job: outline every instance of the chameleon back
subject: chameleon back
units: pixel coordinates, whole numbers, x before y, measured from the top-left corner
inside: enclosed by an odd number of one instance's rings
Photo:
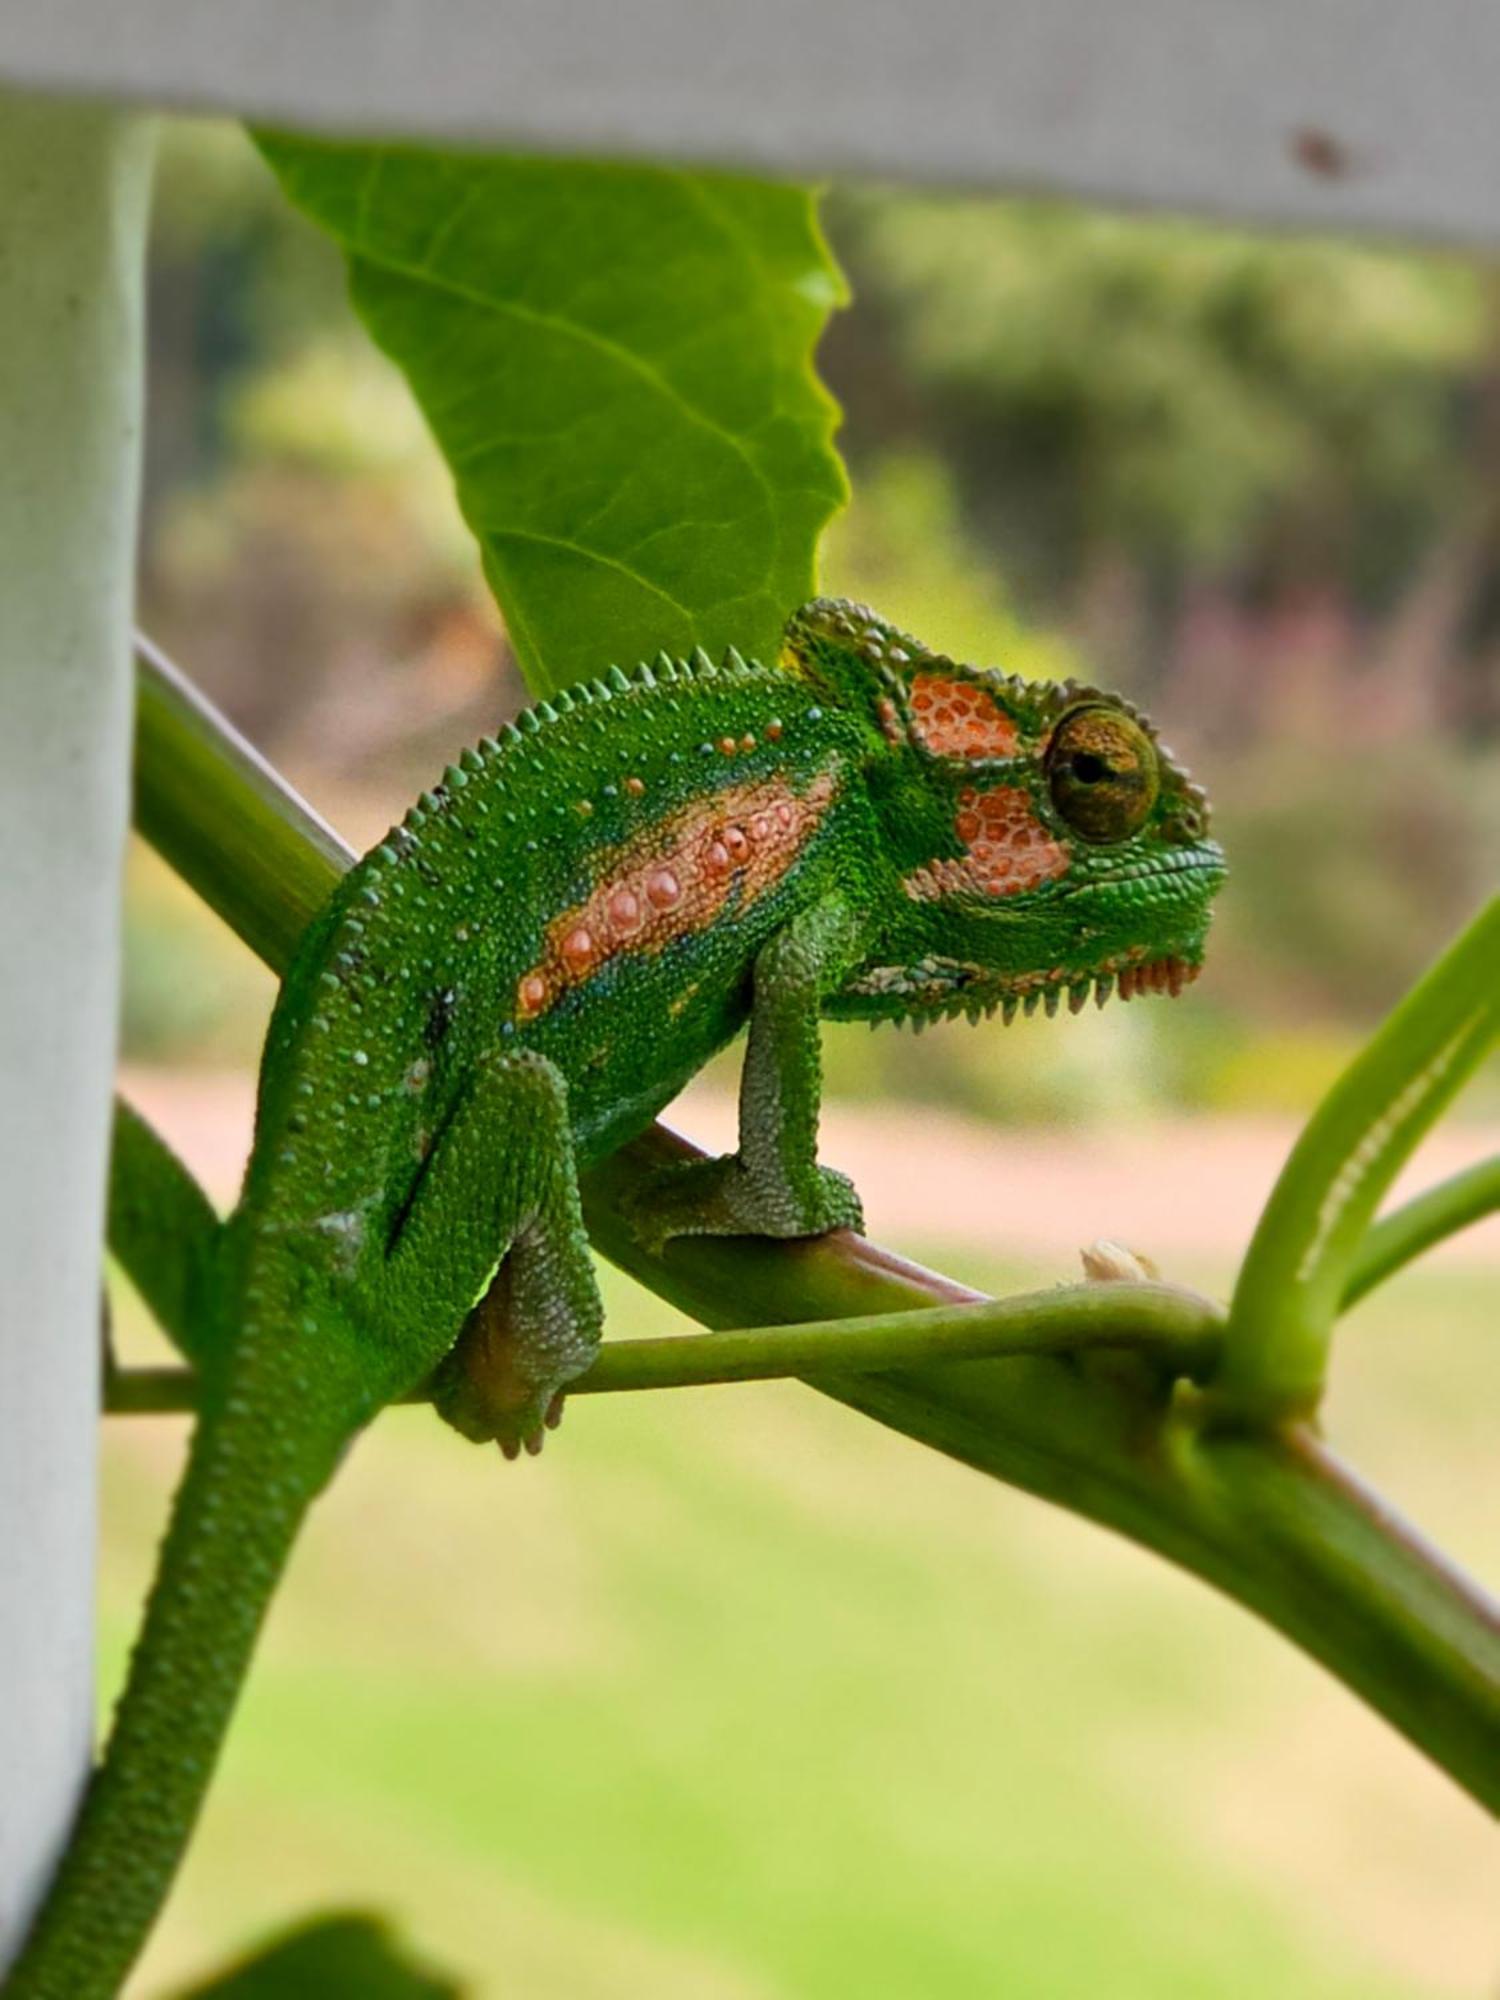
[[[867,874],[876,834],[859,774],[863,732],[800,677],[731,659],[717,669],[701,656],[576,688],[534,708],[464,757],[346,877],[298,950],[268,1033],[246,1202],[281,1227],[303,1223],[332,1262],[359,1260],[398,1218],[463,1075],[484,1050],[529,1047],[553,1060],[568,1082],[576,1148],[585,1161],[611,1150],[644,1126],[747,1018],[750,967],[761,945],[828,882]]]

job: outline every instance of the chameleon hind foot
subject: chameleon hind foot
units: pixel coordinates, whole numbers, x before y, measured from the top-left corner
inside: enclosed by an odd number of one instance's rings
[[[564,1081],[554,1065],[533,1053],[521,1052],[480,1064],[468,1099],[441,1138],[395,1254],[404,1283],[393,1290],[390,1310],[395,1318],[422,1318],[432,1262],[461,1253],[468,1268],[463,1287],[472,1300],[478,1282],[485,1288],[465,1315],[457,1338],[438,1364],[432,1386],[434,1404],[447,1422],[472,1441],[498,1443],[508,1458],[539,1450],[560,1391],[591,1363],[598,1349],[602,1313],[574,1170]],[[501,1253],[485,1284],[478,1259]]]
[[[689,1235],[758,1235],[786,1239],[816,1236],[841,1228],[860,1230],[864,1224],[861,1202],[849,1178],[830,1168],[816,1166],[788,1181],[755,1178],[736,1153],[709,1160],[674,1163],[646,1175],[622,1202],[624,1217],[639,1242],[655,1254],[674,1238]]]
[[[532,1457],[540,1456],[545,1443],[546,1431],[557,1429],[561,1424],[566,1399],[564,1391],[559,1390],[552,1397],[543,1418],[543,1428],[535,1430],[518,1439],[506,1435],[494,1439],[507,1462],[515,1462],[523,1452]]]
[[[547,1431],[558,1428],[562,1416],[566,1392],[555,1384],[555,1371],[538,1372],[539,1349],[543,1356],[557,1344],[554,1338],[537,1339],[537,1328],[516,1311],[516,1287],[509,1257],[484,1297],[472,1311],[457,1342],[438,1369],[432,1385],[434,1405],[444,1420],[472,1442],[496,1442],[507,1461],[541,1454]],[[570,1317],[561,1305],[554,1309],[559,1320]]]
[[[555,1392],[548,1404],[542,1420],[543,1428],[534,1430],[523,1437],[499,1436],[493,1438],[507,1462],[515,1462],[524,1450],[527,1455],[534,1457],[541,1455],[545,1442],[546,1431],[559,1429],[565,1409],[566,1392],[561,1389]]]

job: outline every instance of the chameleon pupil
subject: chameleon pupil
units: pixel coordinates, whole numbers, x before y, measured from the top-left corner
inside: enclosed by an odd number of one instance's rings
[[[1052,806],[1069,827],[1087,841],[1104,844],[1126,840],[1143,826],[1156,800],[1160,782],[1156,753],[1149,737],[1131,717],[1115,709],[1093,704],[1076,709],[1059,723],[1047,760],[1047,777]]]

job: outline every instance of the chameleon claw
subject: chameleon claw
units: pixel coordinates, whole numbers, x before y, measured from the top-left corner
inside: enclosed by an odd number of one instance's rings
[[[559,1390],[554,1393],[546,1405],[539,1423],[525,1433],[511,1431],[495,1440],[507,1462],[515,1462],[524,1454],[533,1458],[540,1456],[544,1447],[548,1430],[556,1430],[562,1419],[566,1392]]]

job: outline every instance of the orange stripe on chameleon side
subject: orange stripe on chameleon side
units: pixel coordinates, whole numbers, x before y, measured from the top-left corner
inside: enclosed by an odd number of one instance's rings
[[[833,774],[824,772],[800,794],[782,777],[723,789],[707,799],[693,802],[605,856],[606,870],[586,899],[549,923],[543,956],[517,983],[514,1013],[524,1023],[547,1011],[568,988],[581,984],[621,954],[652,955],[676,938],[709,929],[734,894],[744,906],[765,893],[783,877],[823,817],[837,790]]]

